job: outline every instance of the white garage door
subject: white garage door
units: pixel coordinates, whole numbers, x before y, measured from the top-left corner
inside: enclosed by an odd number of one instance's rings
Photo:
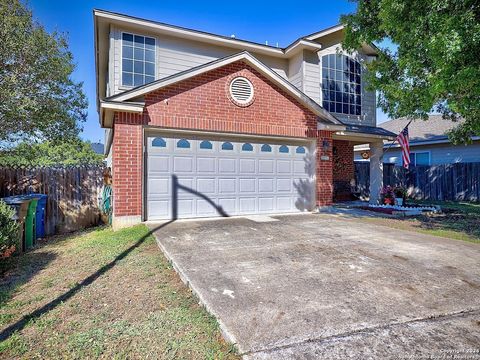
[[[188,138],[156,136],[147,138],[147,147],[146,216],[148,220],[171,219],[176,212],[178,218],[189,218],[228,215],[283,213],[311,210],[314,203],[314,158],[310,152],[308,144],[303,143],[281,144],[269,142],[260,143],[245,141],[216,140],[207,138]]]

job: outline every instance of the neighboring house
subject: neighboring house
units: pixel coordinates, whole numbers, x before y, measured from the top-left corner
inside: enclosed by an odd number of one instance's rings
[[[93,151],[97,154],[105,154],[105,148],[104,144],[100,143],[91,143],[91,147]]]
[[[463,162],[480,162],[480,137],[472,137],[472,144],[464,145],[454,145],[448,140],[447,132],[461,123],[443,119],[441,115],[431,115],[428,120],[415,119],[409,126],[410,148],[410,157],[412,165],[433,165]],[[402,165],[401,151],[398,142],[391,146],[391,142],[385,142],[384,149],[390,148],[384,155],[383,163],[393,163],[400,166]],[[385,129],[397,134],[408,124],[409,120],[405,118],[400,118],[382,123],[381,126]],[[369,144],[355,146],[355,161],[369,161]]]
[[[151,220],[229,215],[281,213],[312,210],[317,206],[331,205],[334,199],[350,198],[350,183],[354,177],[353,145],[370,142],[376,160],[371,162],[371,195],[375,199],[382,184],[380,160],[383,141],[395,135],[376,126],[375,93],[367,91],[363,80],[364,64],[376,57],[376,47],[365,44],[352,55],[338,54],[343,36],[343,27],[339,25],[299,38],[284,49],[170,25],[105,11],[94,10],[97,93],[97,102],[101,126],[106,128],[105,149],[108,165],[112,167],[114,203],[113,223],[115,227]]]

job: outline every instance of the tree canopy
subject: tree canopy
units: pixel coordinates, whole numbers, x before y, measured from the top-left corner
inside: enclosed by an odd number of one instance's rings
[[[73,81],[71,77],[75,67],[72,55],[69,51],[66,36],[56,32],[50,34],[34,19],[30,10],[19,0],[0,0],[0,148],[23,139],[55,140],[76,137],[81,129],[81,124],[86,118],[87,101],[82,89],[82,83]]]
[[[24,167],[51,166],[96,165],[102,163],[104,156],[100,154],[95,153],[91,146],[91,143],[78,139],[66,142],[60,142],[46,141],[41,143],[31,144],[23,142],[15,147],[0,151],[0,166],[9,167],[23,166]]]
[[[346,50],[353,51],[363,43],[385,44],[392,41],[393,46],[380,46],[378,58],[367,65],[366,80],[371,88],[378,90],[379,96],[378,105],[393,118],[404,116],[427,119],[430,112],[439,112],[446,118],[454,120],[462,117],[466,120],[449,134],[454,142],[468,142],[471,136],[480,135],[480,2],[476,0],[433,0],[429,1],[407,0],[352,0],[358,4],[356,13],[342,16],[342,22],[345,26],[345,38],[343,46]]]

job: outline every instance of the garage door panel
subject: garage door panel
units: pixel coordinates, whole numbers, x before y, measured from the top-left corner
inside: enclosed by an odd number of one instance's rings
[[[259,159],[258,162],[259,168],[258,173],[263,175],[266,174],[272,174],[274,173],[275,165],[275,161],[272,159]]]
[[[216,162],[216,158],[212,157],[198,157],[197,160],[197,172],[200,173],[214,173],[216,172],[216,168],[215,164]]]
[[[256,178],[242,178],[240,179],[239,180],[239,192],[242,193],[252,193],[256,192]]]
[[[194,200],[192,199],[180,199],[182,198],[178,199],[178,205],[177,209],[178,213],[178,216],[182,217],[192,217],[194,214]]]
[[[148,158],[148,165],[149,171],[157,173],[169,173],[170,171],[170,159],[168,155],[163,156],[155,155],[157,156],[152,156]]]
[[[168,218],[170,216],[171,202],[168,200],[150,200],[147,207],[147,211],[149,215],[149,219],[155,220],[164,219]]]
[[[179,218],[219,216],[218,207],[229,215],[288,212],[297,211],[295,204],[298,199],[297,188],[301,188],[302,193],[314,190],[312,175],[315,173],[314,169],[308,173],[305,159],[309,156],[307,146],[304,153],[296,153],[298,146],[289,144],[281,145],[269,143],[237,142],[225,140],[197,139],[179,137],[171,138],[163,136],[159,138],[148,137],[148,146],[146,190],[147,198],[146,211],[148,219],[155,220],[171,218],[174,194],[172,192],[172,175],[176,176],[180,185],[189,189],[177,188],[176,202],[176,210]],[[209,201],[194,193],[196,192],[207,197]],[[300,198],[300,204],[306,202]],[[211,201],[218,206],[211,205]]]
[[[197,199],[196,202],[196,213],[201,215],[202,216],[213,216],[217,213],[215,207],[210,204],[210,203],[203,199]],[[216,203],[217,203],[216,199],[210,199]]]
[[[262,178],[257,180],[259,185],[258,184],[259,189],[258,190],[260,194],[263,193],[273,193],[275,189],[274,188],[274,179],[272,178]]]
[[[155,197],[156,196],[163,196],[167,195],[171,192],[170,183],[170,178],[151,178],[149,179],[148,180],[148,190],[149,196]]]
[[[197,183],[196,190],[199,192],[206,194],[215,194],[216,192],[215,186],[216,184],[216,179],[214,178],[197,178]]]
[[[218,161],[218,170],[220,174],[232,174],[236,172],[236,166],[237,160],[233,158],[219,158]]]
[[[219,194],[221,194],[236,193],[237,191],[236,185],[237,183],[237,179],[235,178],[219,178],[218,183],[219,181]]]
[[[276,187],[277,192],[290,192],[292,191],[292,187],[293,181],[291,178],[286,178],[282,179],[278,179],[276,180],[277,184],[277,189]]]
[[[182,156],[175,156],[173,159],[174,164],[173,169],[174,173],[180,172],[180,173],[184,172],[192,173],[194,170],[193,163],[194,165],[193,159],[192,157]]]
[[[259,197],[258,201],[259,205],[259,212],[270,212],[274,211],[275,207],[274,205],[275,201],[275,199],[272,195],[272,197]]]
[[[287,211],[292,210],[292,198],[290,197],[284,197],[278,196],[277,199],[277,209],[280,211]]]
[[[309,170],[306,169],[306,165],[305,161],[301,160],[294,160],[294,174],[306,174],[304,173]]]
[[[224,198],[220,197],[218,200],[218,205],[229,215],[233,215],[237,213],[236,208],[236,198]]]
[[[246,213],[251,214],[257,212],[256,209],[256,202],[257,198],[255,197],[240,197],[239,202],[239,212],[242,213]]]
[[[256,161],[255,159],[241,158],[239,160],[240,164],[240,168],[239,170],[241,174],[254,174],[255,172],[255,165]]]
[[[291,161],[289,160],[277,160],[277,173],[280,174],[289,174],[292,172],[291,165]]]

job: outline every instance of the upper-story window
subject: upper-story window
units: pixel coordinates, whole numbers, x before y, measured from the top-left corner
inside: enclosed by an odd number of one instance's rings
[[[361,66],[359,62],[347,56],[338,54],[330,54],[322,56],[322,84],[323,106],[326,110],[337,113],[351,115],[361,115]]]
[[[151,82],[155,80],[155,39],[150,37],[143,36],[126,33],[122,33],[122,86],[139,86]]]

